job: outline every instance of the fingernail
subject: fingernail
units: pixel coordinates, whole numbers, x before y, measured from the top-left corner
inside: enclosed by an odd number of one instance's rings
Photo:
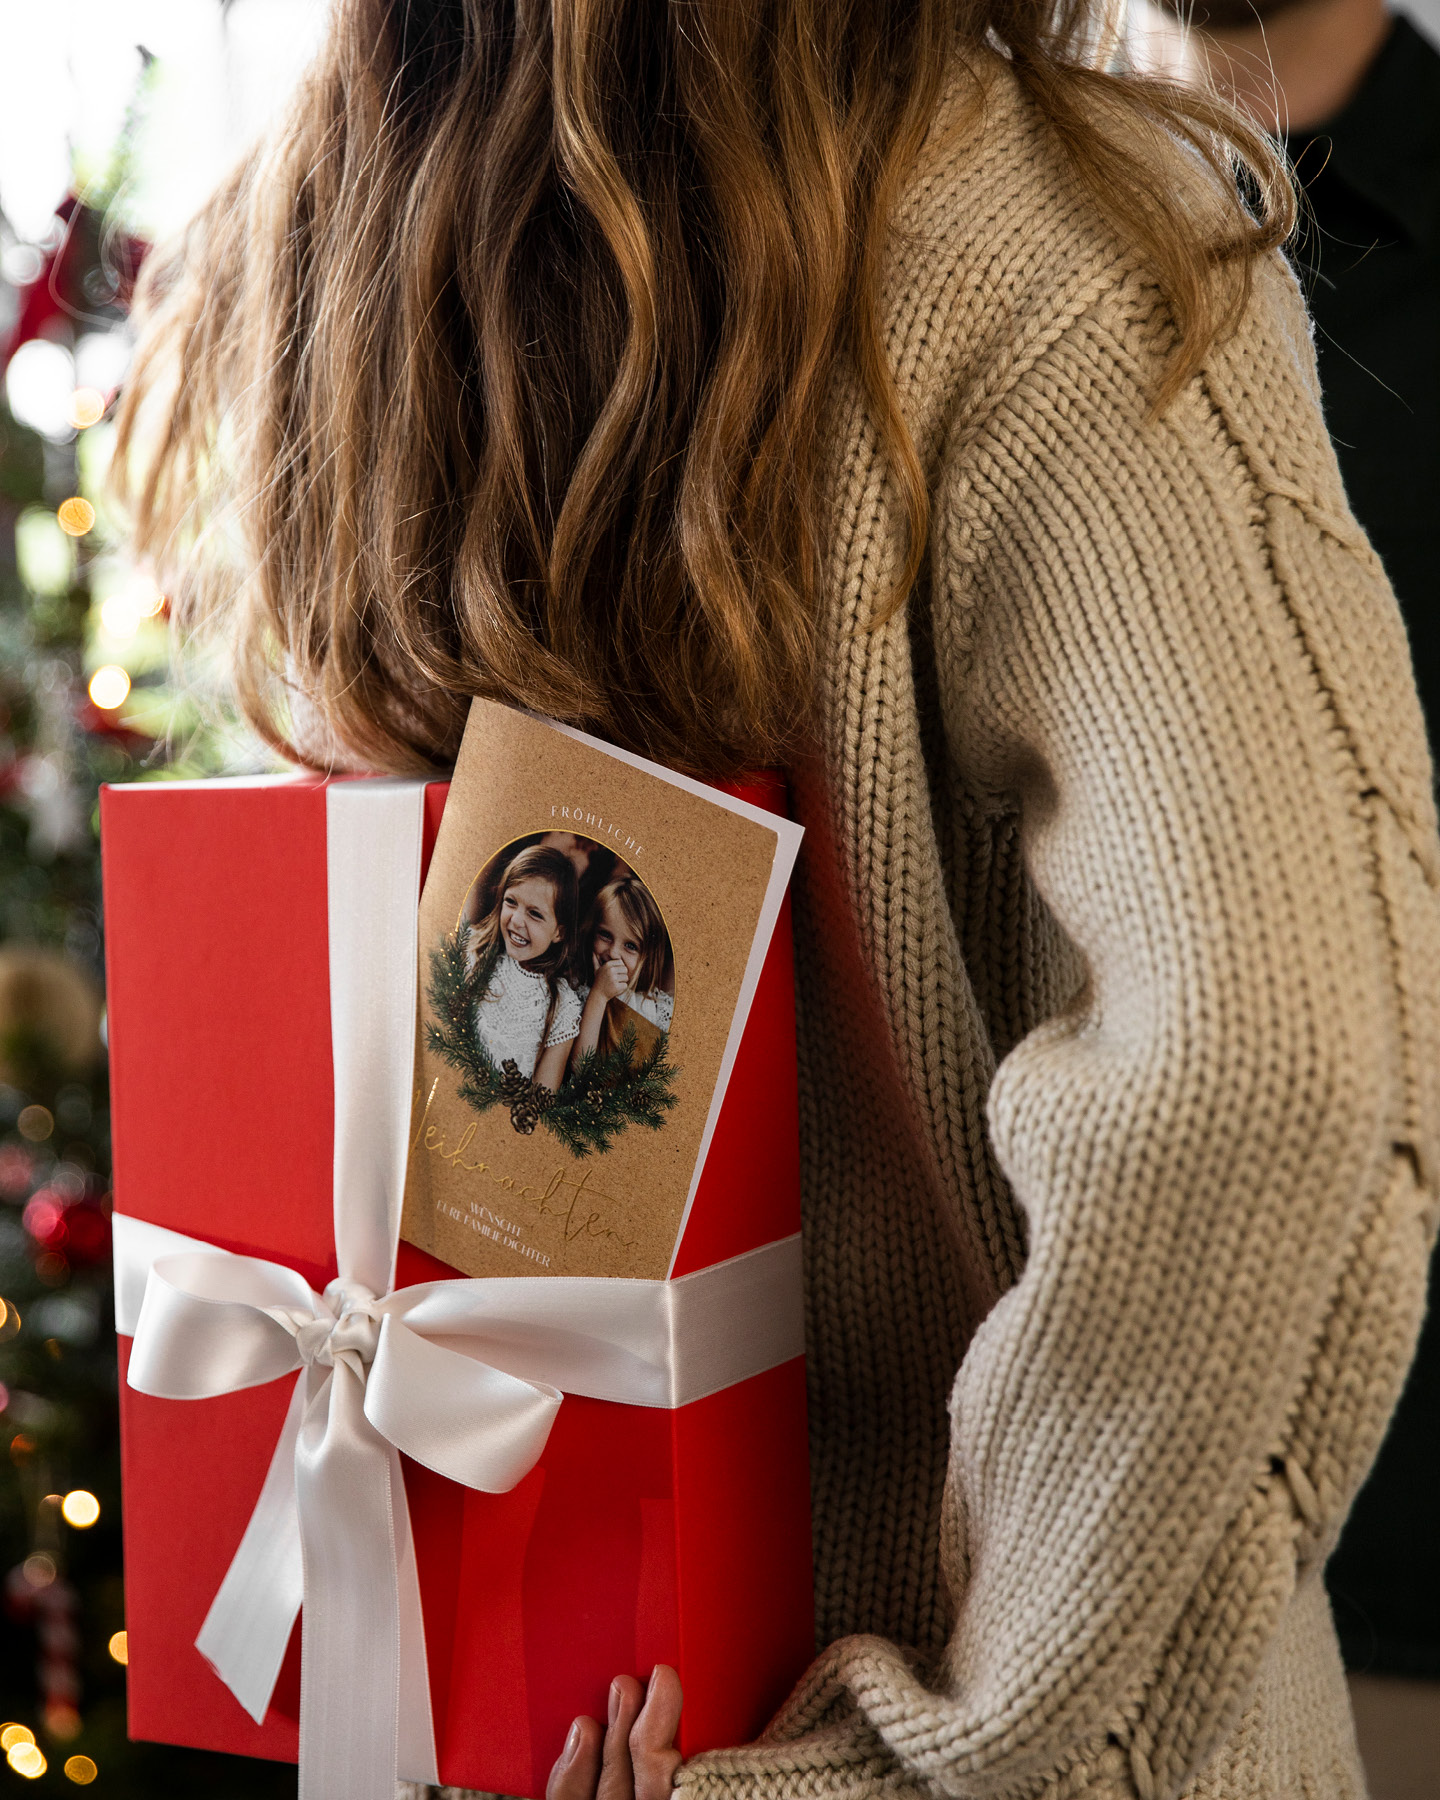
[[[653,1689],[658,1672],[658,1664],[652,1670],[651,1674],[648,1680],[646,1690],[646,1696],[647,1702]]]
[[[562,1752],[562,1761],[568,1763],[573,1757],[578,1749],[581,1736],[581,1722],[578,1717],[573,1721]]]
[[[613,1681],[609,1691],[608,1712],[608,1720],[610,1725],[614,1725],[618,1718],[621,1705],[621,1691],[618,1680]]]

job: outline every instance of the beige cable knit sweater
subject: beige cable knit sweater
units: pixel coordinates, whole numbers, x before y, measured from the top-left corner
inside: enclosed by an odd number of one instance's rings
[[[1158,424],[1145,413],[1170,324],[1151,283],[1083,200],[1056,147],[999,65],[978,136],[931,160],[908,197],[888,304],[888,345],[906,415],[933,483],[934,529],[924,590],[878,631],[865,623],[902,557],[902,523],[858,386],[837,393],[830,596],[822,654],[823,745],[798,784],[809,834],[799,901],[815,1542],[820,1659],[760,1746],[698,1757],[680,1771],[686,1800],[945,1794],[966,1800],[1338,1800],[1364,1792],[1320,1569],[1396,1399],[1422,1310],[1440,1124],[1440,866],[1425,745],[1400,620],[1380,568],[1348,511],[1320,415],[1306,317],[1287,269],[1267,261],[1247,320]],[[1178,156],[1167,180],[1202,204],[1203,182]]]
[[[972,1800],[1112,1796],[1332,1800],[1364,1792],[1320,1570],[1399,1391],[1423,1305],[1440,1126],[1440,864],[1425,743],[1400,618],[1379,566],[1348,510],[1320,414],[1307,322],[1289,271],[1267,261],[1249,317],[1158,425],[1145,418],[1169,319],[1135,258],[1112,240],[1002,65],[992,72],[982,130],[929,165],[908,196],[888,306],[888,349],[936,507],[926,590],[879,631],[865,622],[903,556],[903,526],[857,389],[838,395],[830,596],[822,658],[823,747],[801,788],[808,847],[799,909],[818,1633],[827,1650],[761,1748],[701,1757],[681,1770],[687,1800],[933,1791]],[[1204,188],[1176,154],[1176,192]]]

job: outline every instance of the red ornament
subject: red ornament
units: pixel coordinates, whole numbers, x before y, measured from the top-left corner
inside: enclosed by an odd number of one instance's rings
[[[130,235],[105,230],[103,216],[70,194],[56,208],[57,231],[35,278],[20,289],[18,317],[0,356],[0,371],[22,344],[37,338],[54,336],[68,329],[75,321],[91,316],[100,304],[128,308],[140,266],[150,245]],[[98,292],[85,277],[98,266],[102,283]]]
[[[49,1255],[51,1269],[61,1262],[76,1266],[83,1266],[102,1261],[110,1250],[110,1222],[101,1204],[93,1199],[73,1200],[51,1188],[41,1188],[29,1201],[22,1216],[25,1227],[38,1247]]]
[[[99,1204],[92,1200],[81,1200],[70,1205],[65,1211],[66,1253],[71,1263],[81,1267],[102,1261],[109,1254],[111,1233],[109,1220]]]

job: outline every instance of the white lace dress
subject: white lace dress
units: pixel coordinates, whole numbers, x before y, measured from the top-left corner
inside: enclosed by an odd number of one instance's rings
[[[506,1059],[513,1060],[522,1076],[532,1077],[539,1056],[550,992],[545,975],[528,970],[525,965],[502,953],[483,997],[476,1004],[478,1036],[498,1069]],[[582,1004],[579,993],[563,976],[558,981],[558,997],[549,1033],[545,1035],[545,1048],[570,1041],[578,1035]]]
[[[621,996],[626,1004],[662,1031],[668,1033],[673,1018],[674,996],[656,988],[644,994],[628,992]]]
[[[674,999],[672,995],[657,989],[643,994],[628,991],[619,997],[628,1006],[663,1032],[669,1033],[673,1016]],[[578,998],[581,1008],[591,989],[587,986],[579,990]]]

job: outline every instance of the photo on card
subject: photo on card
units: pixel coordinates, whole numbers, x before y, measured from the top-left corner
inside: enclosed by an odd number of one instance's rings
[[[584,833],[545,830],[511,840],[486,860],[469,887],[456,925],[431,951],[424,1020],[427,1047],[458,1071],[458,1096],[479,1115],[501,1107],[517,1134],[547,1133],[577,1158],[605,1152],[627,1128],[660,1130],[676,1102],[675,1069],[667,1053],[675,999],[674,952],[663,914],[648,886],[614,847]]]
[[[420,903],[415,1095],[401,1232],[405,1240],[470,1276],[571,1274],[665,1278],[675,1256],[802,834],[782,814],[537,717],[479,700],[473,701]]]

